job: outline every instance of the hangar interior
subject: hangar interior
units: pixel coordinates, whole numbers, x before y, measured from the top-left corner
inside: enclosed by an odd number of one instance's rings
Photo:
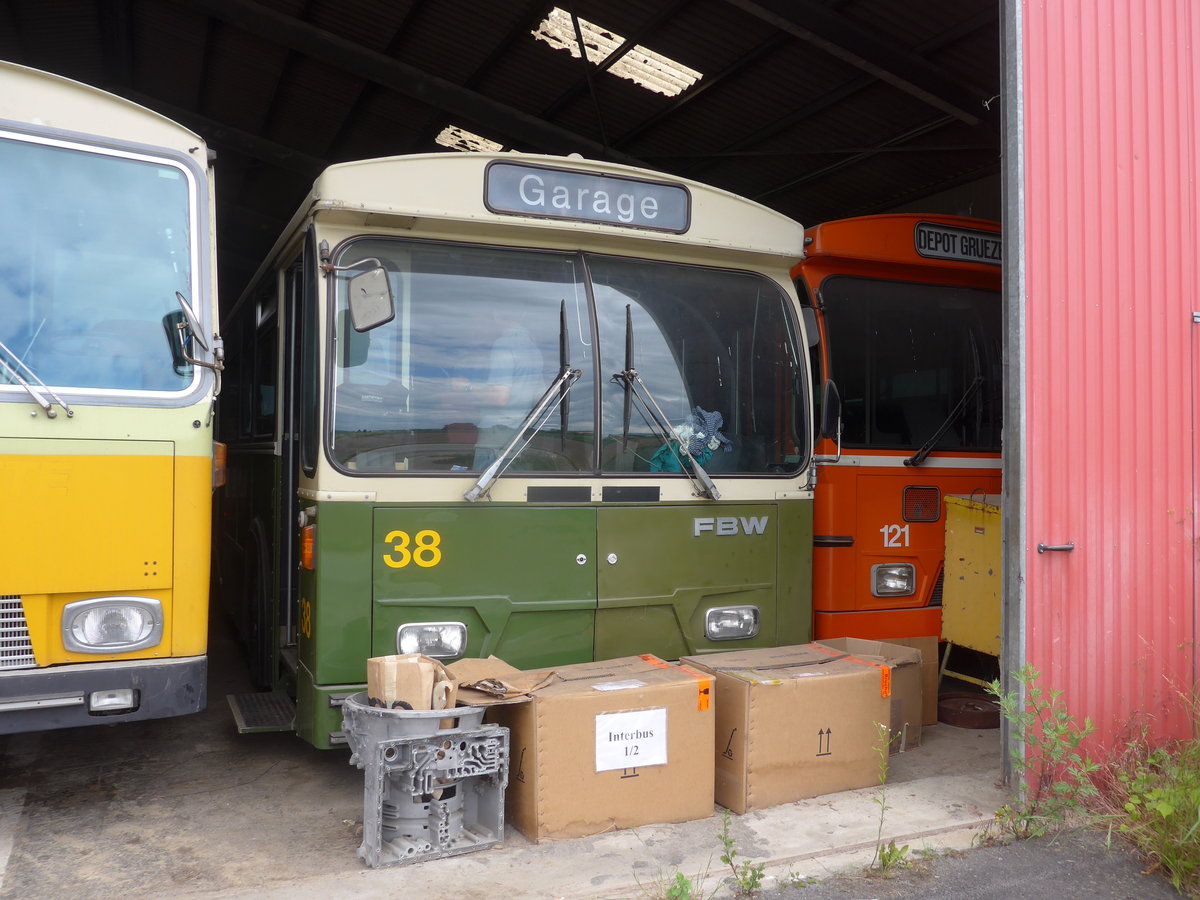
[[[543,0],[145,0],[12,0],[0,6],[0,58],[82,81],[138,102],[194,129],[217,153],[219,292],[228,304],[240,294],[319,172],[328,164],[362,158],[478,147],[607,158],[705,182],[758,201],[808,225],[836,218],[890,211],[938,212],[1001,218],[1001,16],[997,2],[860,0],[575,0],[565,7]]]

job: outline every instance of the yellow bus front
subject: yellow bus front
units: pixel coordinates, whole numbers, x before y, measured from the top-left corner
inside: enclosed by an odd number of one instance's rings
[[[213,442],[212,412],[221,347],[214,333],[211,192],[206,150],[193,134],[125,101],[65,80],[0,64],[0,161],[0,237],[6,252],[0,267],[0,498],[0,734],[197,712],[205,706]]]

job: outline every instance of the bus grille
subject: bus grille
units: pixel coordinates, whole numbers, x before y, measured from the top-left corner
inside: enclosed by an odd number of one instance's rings
[[[36,667],[36,663],[20,597],[16,596],[0,596],[0,670]]]
[[[944,567],[939,570],[928,606],[943,606]]]
[[[903,520],[909,522],[935,522],[939,520],[941,511],[940,492],[939,488],[935,486],[919,486],[909,485],[904,488],[903,497]]]

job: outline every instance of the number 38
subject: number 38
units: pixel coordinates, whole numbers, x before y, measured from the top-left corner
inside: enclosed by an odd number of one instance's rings
[[[414,562],[419,567],[428,568],[437,566],[442,558],[442,552],[440,548],[441,536],[439,532],[431,530],[420,530],[412,538],[407,531],[393,530],[385,538],[385,543],[391,544],[391,550],[382,556],[384,563],[391,568],[403,568]]]

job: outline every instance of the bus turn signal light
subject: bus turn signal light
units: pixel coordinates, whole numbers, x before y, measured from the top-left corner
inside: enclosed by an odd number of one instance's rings
[[[213,441],[213,458],[212,485],[213,489],[225,486],[227,482],[227,446],[225,443]]]
[[[301,529],[301,564],[304,569],[310,571],[314,570],[315,560],[315,525],[310,524]]]

